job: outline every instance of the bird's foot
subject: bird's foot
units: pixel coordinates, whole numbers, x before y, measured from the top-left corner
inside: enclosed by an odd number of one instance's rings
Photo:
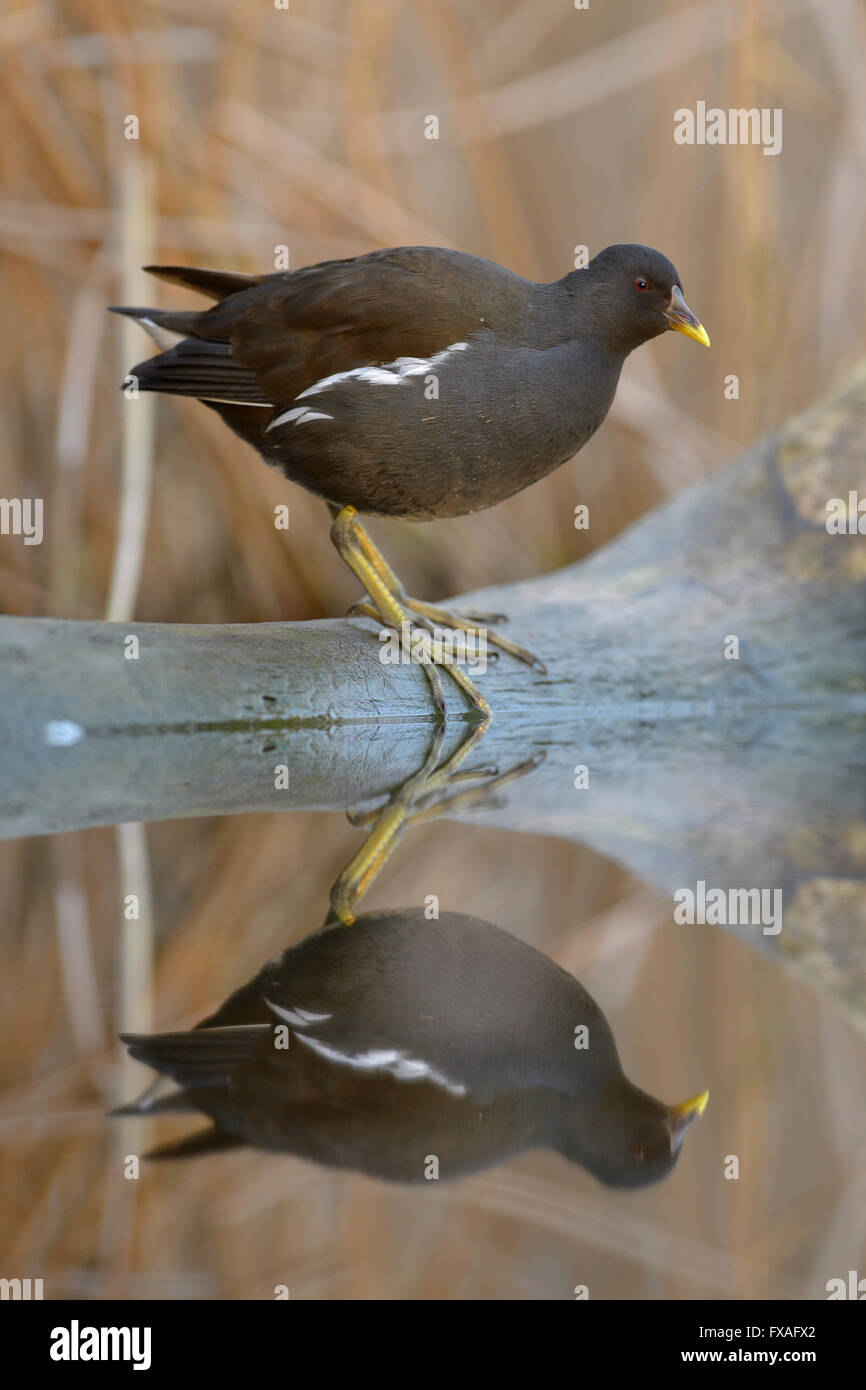
[[[457,771],[440,779],[439,774],[430,779],[405,822],[407,827],[421,823],[455,811],[461,811],[482,804],[492,792],[525,775],[541,764],[546,754],[542,751],[502,773],[495,764]],[[351,824],[362,827],[373,825],[380,813],[375,810],[361,813],[346,812]],[[454,790],[456,785],[469,781],[481,783],[463,790]]]
[[[339,553],[363,585],[372,603],[355,605],[354,611],[373,618],[399,634],[412,660],[422,665],[431,687],[437,708],[444,714],[445,705],[439,669],[445,669],[487,724],[491,713],[488,703],[438,635],[430,632],[430,623],[422,617],[420,622],[415,620],[403,595],[402,586],[359,523],[355,508],[347,506],[338,513],[332,525],[331,537]]]
[[[505,614],[455,614],[438,606],[411,598],[401,592],[400,597],[404,605],[410,610],[441,629],[464,632],[473,634],[475,648],[485,649],[488,642],[530,666],[539,673],[546,673],[546,667],[541,661],[525,648],[498,633],[487,631],[490,624],[508,621]]]
[[[347,813],[352,824],[370,829],[363,845],[334,883],[330,896],[332,911],[345,926],[354,923],[357,903],[370,886],[408,827],[433,819],[440,815],[466,809],[488,795],[492,789],[501,787],[531,771],[543,760],[544,753],[538,754],[503,773],[491,765],[466,768],[462,765],[484,735],[487,725],[484,721],[473,726],[458,746],[439,767],[439,761],[444,735],[444,725],[437,727],[424,765],[400,786],[379,809],[359,814]],[[480,785],[464,787],[469,781]]]
[[[490,707],[474,683],[459,666],[455,666],[455,660],[442,641],[437,640],[427,622],[414,623],[407,612],[399,628],[395,628],[390,621],[384,625],[398,633],[402,647],[413,662],[421,665],[429,682],[437,708],[444,718],[447,712],[439,670],[444,668],[467,696],[481,717],[485,728],[491,716]],[[380,610],[372,604],[360,601],[349,607],[346,617],[365,616],[381,624],[383,620]]]
[[[504,620],[501,614],[452,614],[443,608],[413,599],[406,594],[402,584],[359,522],[355,508],[348,506],[341,509],[334,519],[331,534],[337,550],[365,588],[371,603],[354,604],[350,612],[370,617],[397,632],[408,648],[410,657],[424,666],[438,708],[444,712],[444,700],[437,669],[444,667],[484,719],[490,718],[489,706],[461,664],[462,660],[481,668],[485,659],[496,658],[498,652],[487,654],[487,642],[542,672],[544,665],[524,648],[497,633],[488,632],[488,624]]]

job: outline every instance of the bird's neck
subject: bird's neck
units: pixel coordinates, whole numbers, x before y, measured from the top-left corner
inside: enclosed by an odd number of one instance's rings
[[[557,282],[562,297],[569,307],[567,311],[575,323],[579,325],[578,336],[583,340],[591,343],[597,352],[622,366],[626,356],[645,340],[643,332],[618,314],[609,281],[593,274],[588,270],[575,270]]]

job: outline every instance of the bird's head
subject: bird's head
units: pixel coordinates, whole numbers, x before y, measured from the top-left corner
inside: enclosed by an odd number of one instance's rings
[[[709,337],[697,317],[686,304],[679,275],[675,267],[665,256],[651,248],[635,244],[622,244],[608,247],[592,259],[585,272],[575,272],[587,276],[586,286],[590,288],[592,309],[608,341],[624,354],[668,330],[679,332],[706,346],[710,345]]]
[[[678,1105],[669,1107],[640,1090],[621,1075],[606,1084],[588,1108],[581,1105],[573,1117],[565,1147],[566,1156],[584,1166],[603,1184],[613,1187],[638,1187],[652,1184],[666,1176],[677,1162],[685,1132],[706,1106],[710,1094],[706,1091]]]

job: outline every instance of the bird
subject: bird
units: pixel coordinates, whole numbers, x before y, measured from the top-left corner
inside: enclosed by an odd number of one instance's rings
[[[495,505],[546,476],[578,452],[602,424],[610,408],[624,361],[633,349],[671,329],[709,347],[709,336],[684,299],[681,276],[665,255],[642,244],[617,244],[552,283],[536,283],[481,257],[454,250],[423,246],[390,248],[292,270],[253,275],[181,266],[144,267],[163,280],[200,292],[217,302],[201,311],[112,306],[148,331],[162,351],[133,368],[125,387],[196,398],[214,411],[269,464],[328,503],[333,519],[332,540],[370,599],[351,609],[401,633],[434,633],[421,657],[440,710],[445,708],[437,667],[444,664],[480,716],[489,717],[489,705],[458,662],[444,660],[440,634],[492,622],[490,615],[457,614],[409,596],[358,518],[361,514],[423,522],[466,515]],[[543,672],[544,662],[497,631],[485,635],[492,644]]]
[[[623,1071],[612,1032],[600,1008],[576,979],[535,948],[490,922],[450,910],[429,921],[424,908],[402,908],[365,914],[350,928],[334,922],[305,937],[269,963],[192,1031],[120,1035],[131,1055],[161,1074],[140,1099],[112,1113],[143,1115],[193,1110],[210,1118],[211,1126],[152,1152],[150,1158],[188,1158],[244,1145],[292,1154],[328,1167],[360,1171],[384,1181],[423,1182],[432,1175],[445,1181],[483,1170],[531,1149],[552,1149],[583,1168],[608,1187],[640,1187],[666,1177],[678,1160],[684,1133],[708,1103],[706,1090],[680,1105],[666,1106],[633,1084]]]

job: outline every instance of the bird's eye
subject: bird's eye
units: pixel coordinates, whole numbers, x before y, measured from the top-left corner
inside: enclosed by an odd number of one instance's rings
[[[647,279],[639,276],[635,279],[634,284],[635,289],[639,291],[644,292],[649,289],[649,283]]]
[[[642,1143],[635,1146],[632,1152],[632,1156],[636,1162],[641,1163],[645,1161],[648,1152],[647,1145]]]

